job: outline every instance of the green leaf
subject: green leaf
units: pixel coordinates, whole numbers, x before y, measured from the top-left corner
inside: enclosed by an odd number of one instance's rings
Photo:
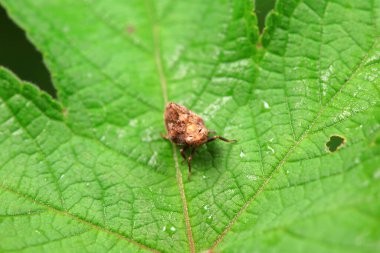
[[[259,37],[252,1],[139,1],[72,1],[22,1],[0,0],[10,15],[27,33],[32,42],[42,53],[58,93],[58,99],[54,100],[31,84],[20,81],[6,69],[0,69],[0,243],[0,251],[49,252],[132,252],[145,251],[174,252],[201,252],[207,250],[218,252],[375,252],[380,250],[380,151],[379,147],[380,59],[380,1],[333,0],[278,0],[275,11],[267,18],[264,36]],[[193,161],[193,174],[187,179],[187,167],[181,164],[179,154],[172,145],[159,136],[163,131],[163,107],[168,100],[180,103],[203,116],[209,128],[228,138],[238,138],[237,144],[217,142],[205,145],[198,150]]]

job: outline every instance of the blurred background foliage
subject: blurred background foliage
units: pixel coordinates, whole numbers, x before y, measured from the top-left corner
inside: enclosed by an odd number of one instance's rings
[[[0,5],[0,65],[8,68],[15,73],[19,77],[24,80],[37,84],[42,89],[46,91],[53,96],[56,97],[56,93],[51,81],[50,75],[46,67],[43,62],[41,54],[35,48],[27,38],[24,31],[19,28],[8,16],[4,9]],[[256,12],[260,30],[262,31],[267,13],[274,8],[275,0],[256,0]]]

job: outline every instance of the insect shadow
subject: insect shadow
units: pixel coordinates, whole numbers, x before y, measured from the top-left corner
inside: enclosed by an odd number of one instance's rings
[[[180,153],[184,162],[187,161],[189,173],[190,177],[192,167],[191,163],[197,149],[199,149],[202,145],[219,139],[225,142],[236,142],[236,140],[230,140],[218,135],[209,135],[216,132],[208,130],[202,118],[185,107],[172,102],[171,102],[166,105],[164,116],[165,126],[167,131],[166,135],[161,134],[163,138],[168,140],[180,147]]]

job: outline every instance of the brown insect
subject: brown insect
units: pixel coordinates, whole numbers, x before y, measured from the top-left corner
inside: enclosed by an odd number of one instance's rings
[[[209,131],[206,127],[202,118],[190,110],[185,107],[175,103],[169,102],[166,106],[164,114],[165,126],[166,126],[167,134],[161,136],[164,138],[181,147],[180,152],[184,162],[187,160],[189,172],[190,175],[191,171],[191,161],[197,148],[206,143],[219,139],[226,142],[236,142],[236,140],[229,140],[223,137],[218,135],[209,137],[209,133],[211,133],[214,131]],[[187,158],[185,152],[189,147],[191,150],[189,157]]]

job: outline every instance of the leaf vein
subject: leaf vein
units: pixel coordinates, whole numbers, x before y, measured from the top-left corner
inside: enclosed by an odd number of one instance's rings
[[[258,189],[253,195],[242,207],[239,211],[233,218],[230,223],[226,227],[224,231],[223,231],[212,245],[210,249],[214,249],[223,239],[227,233],[231,230],[232,226],[237,222],[237,220],[244,212],[248,207],[264,190],[266,186],[282,167],[288,159],[300,144],[303,140],[307,138],[310,132],[319,118],[339,95],[340,95],[349,82],[350,83],[354,76],[356,76],[358,72],[365,63],[371,52],[376,46],[379,38],[375,38],[373,43],[368,52],[354,69],[350,77],[342,84],[340,88],[330,99],[326,105],[322,107],[311,123],[304,131],[300,137],[289,149],[285,154],[281,160],[276,164],[266,180],[262,183]]]

